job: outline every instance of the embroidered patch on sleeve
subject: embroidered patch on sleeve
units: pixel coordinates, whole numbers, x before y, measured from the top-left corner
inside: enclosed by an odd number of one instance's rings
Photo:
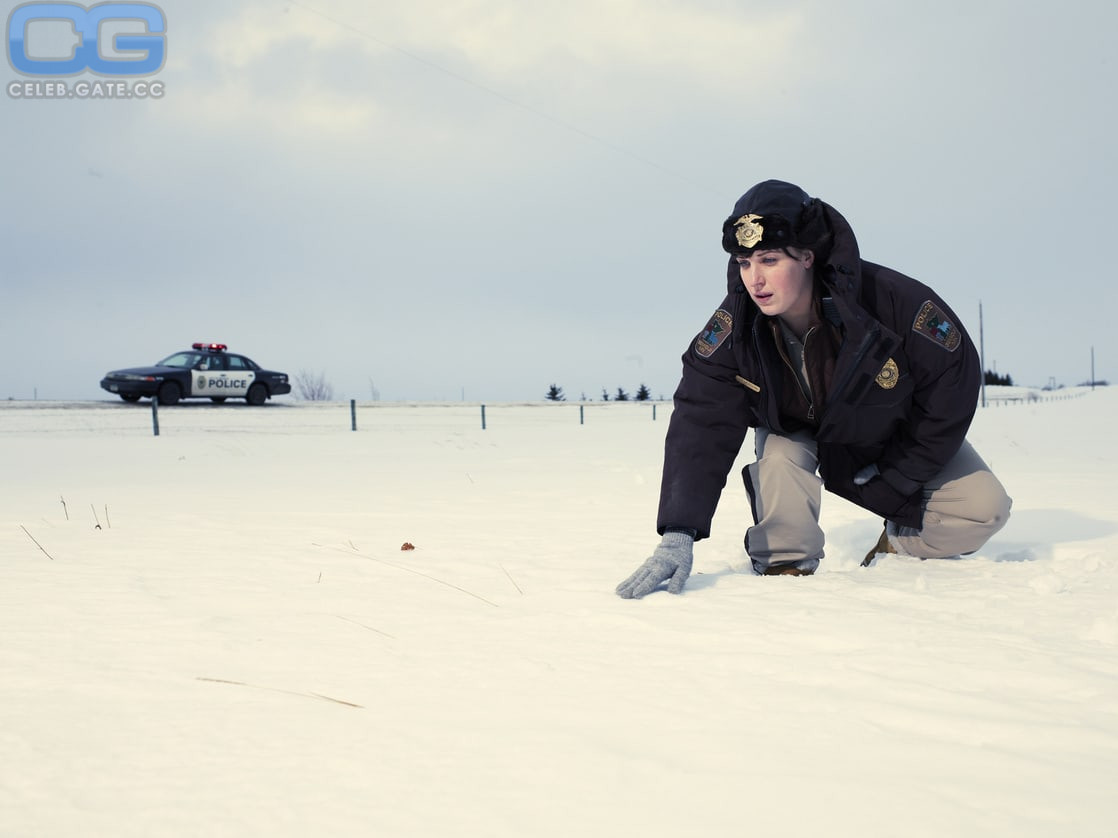
[[[696,353],[702,357],[709,358],[718,348],[730,334],[732,330],[732,317],[727,311],[719,309],[714,314],[704,329],[697,338],[694,347]]]
[[[921,307],[913,323],[913,330],[919,334],[938,344],[950,352],[954,352],[962,342],[961,332],[940,307],[929,299]]]

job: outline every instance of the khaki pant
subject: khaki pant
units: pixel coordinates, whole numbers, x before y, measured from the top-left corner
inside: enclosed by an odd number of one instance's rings
[[[742,471],[752,506],[754,525],[746,532],[745,547],[758,573],[771,566],[792,564],[804,570],[814,571],[824,555],[824,535],[818,523],[822,488],[815,440],[808,432],[782,436],[760,428],[755,431],[757,461]],[[968,554],[980,549],[1007,522],[1012,502],[1002,485],[970,444],[966,442],[937,476],[924,486],[924,516],[922,529],[887,524],[889,540],[899,554],[925,558],[942,558]]]

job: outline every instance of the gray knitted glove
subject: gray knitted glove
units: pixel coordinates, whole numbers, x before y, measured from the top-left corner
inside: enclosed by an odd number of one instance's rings
[[[880,475],[879,467],[874,463],[860,469],[853,478],[853,481],[856,486],[862,486]]]
[[[621,597],[626,599],[643,597],[657,589],[662,582],[668,580],[668,592],[675,594],[681,593],[692,568],[694,539],[690,534],[681,532],[666,532],[653,554],[628,578],[616,587],[616,593]]]

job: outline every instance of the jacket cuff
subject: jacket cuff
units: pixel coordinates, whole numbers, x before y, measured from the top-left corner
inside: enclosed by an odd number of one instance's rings
[[[693,541],[697,538],[698,532],[697,530],[693,528],[674,526],[668,526],[663,529],[662,535],[675,534],[686,534]]]

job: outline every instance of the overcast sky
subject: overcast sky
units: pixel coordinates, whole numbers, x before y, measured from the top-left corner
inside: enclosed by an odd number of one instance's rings
[[[554,382],[572,399],[647,385],[655,396],[670,396],[680,375],[679,357],[724,296],[726,275],[719,231],[736,198],[755,182],[773,177],[795,182],[846,214],[867,257],[935,286],[978,341],[982,302],[986,364],[1024,385],[1088,381],[1093,346],[1097,378],[1118,381],[1115,273],[1110,249],[1116,223],[1116,4],[1109,2],[804,2],[740,0],[569,0],[561,3],[502,0],[231,0],[162,0],[168,28],[161,100],[26,100],[11,97],[9,83],[33,80],[3,62],[0,102],[0,335],[9,351],[0,369],[0,398],[108,399],[97,383],[108,369],[149,363],[200,340],[225,342],[273,370],[323,372],[340,399],[497,401],[539,400]],[[4,21],[19,3],[4,1]]]

